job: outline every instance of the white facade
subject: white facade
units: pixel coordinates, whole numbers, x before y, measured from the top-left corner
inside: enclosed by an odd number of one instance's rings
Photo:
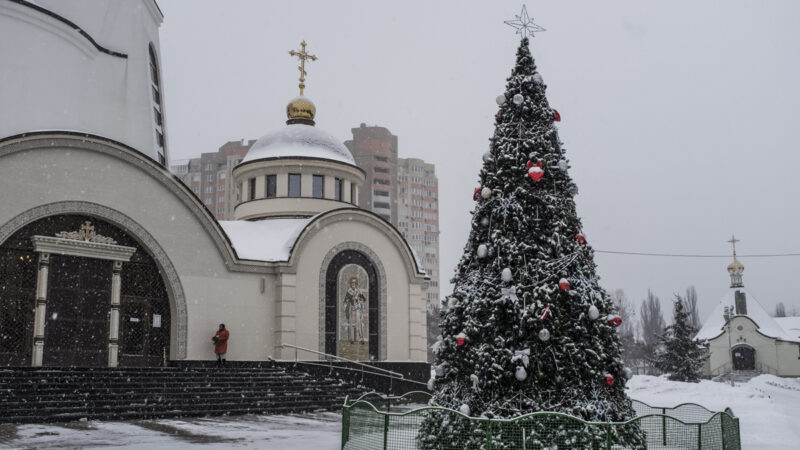
[[[320,175],[329,194],[335,179],[348,183],[339,200],[327,194],[319,199],[305,186],[297,199],[248,197],[237,209],[237,217],[261,220],[218,222],[186,185],[162,167],[154,137],[148,55],[151,42],[157,54],[160,13],[153,1],[38,1],[34,4],[23,1],[0,2],[0,39],[36,47],[27,51],[2,44],[4,88],[0,93],[0,179],[4,194],[0,202],[0,256],[22,268],[0,282],[0,311],[9,287],[28,294],[13,327],[0,333],[13,332],[28,347],[9,350],[8,340],[0,342],[0,357],[41,363],[54,348],[47,345],[47,334],[61,325],[47,310],[56,300],[53,289],[68,289],[48,274],[49,250],[36,249],[25,232],[52,218],[82,217],[113,229],[136,248],[131,259],[115,266],[109,296],[111,331],[103,337],[125,365],[126,330],[134,330],[143,320],[126,309],[126,299],[134,298],[137,285],[125,282],[136,275],[134,266],[152,260],[158,272],[136,283],[162,284],[170,315],[166,324],[159,321],[167,312],[145,317],[144,324],[170,331],[164,349],[168,360],[214,360],[210,338],[221,322],[231,331],[227,359],[245,361],[294,358],[295,351],[284,344],[340,355],[343,348],[364,360],[426,361],[425,302],[421,294],[428,279],[407,243],[393,226],[351,203],[363,181],[363,173],[343,154],[340,159],[305,153],[253,157],[234,173],[239,183],[258,175],[260,190],[268,174],[281,175],[301,159],[304,181]],[[355,307],[343,301],[345,288],[340,281],[346,271],[363,274],[360,319],[366,326],[356,341],[343,338],[342,310]],[[127,59],[101,51],[74,27],[78,27],[102,45],[128,55]],[[25,324],[25,311],[36,309],[35,324]],[[57,76],[45,69],[55,66],[72,76]],[[83,296],[60,297],[81,306]],[[64,245],[87,246],[91,243],[75,240]],[[317,359],[317,354],[299,353],[301,359]],[[39,357],[29,356],[31,344]],[[118,358],[109,352],[109,365]],[[77,25],[66,26],[63,16]],[[68,228],[55,234],[68,236]],[[318,145],[303,141],[299,146]],[[58,270],[73,270],[64,264]]]
[[[0,53],[3,57],[0,72],[3,87],[0,92],[0,137],[12,136],[33,131],[50,130],[74,131],[99,135],[135,148],[152,159],[160,162],[158,133],[166,134],[163,88],[160,92],[160,106],[155,103],[150,66],[150,50],[151,44],[158,59],[159,40],[158,31],[163,17],[154,0],[117,1],[113,0],[37,0],[36,2],[16,1],[0,1]],[[159,107],[162,125],[156,123],[155,111]],[[169,161],[168,155],[163,153],[163,161]]]
[[[796,318],[773,318],[769,314],[751,293],[744,288],[742,281],[743,266],[734,257],[734,262],[728,267],[732,280],[731,286],[699,331],[695,338],[708,341],[709,357],[703,369],[704,376],[717,376],[727,374],[732,370],[751,371],[782,376],[800,376],[800,320]]]

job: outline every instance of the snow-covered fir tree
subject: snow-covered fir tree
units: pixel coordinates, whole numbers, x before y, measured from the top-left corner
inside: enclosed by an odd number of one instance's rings
[[[668,378],[674,381],[699,382],[703,365],[708,357],[704,341],[691,339],[697,334],[697,330],[690,324],[689,312],[685,311],[681,298],[677,297],[674,303],[673,323],[665,328],[664,332],[659,338],[660,344],[655,359],[655,366],[664,373],[669,373]]]
[[[554,122],[561,119],[545,98],[545,85],[530,53],[528,38],[523,38],[517,52],[516,64],[507,82],[505,94],[499,97],[495,131],[480,174],[480,185],[473,194],[477,204],[473,212],[471,232],[454,279],[454,292],[442,307],[441,323],[442,340],[437,343],[433,402],[474,417],[509,418],[536,411],[553,411],[569,414],[588,421],[624,421],[635,417],[631,402],[623,390],[631,372],[623,367],[616,328],[619,324],[610,296],[599,286],[592,248],[587,244],[573,199],[578,190],[568,173],[568,165]],[[434,448],[446,441],[455,448],[481,448],[486,436],[466,431],[463,421],[430,419],[421,427],[420,442],[424,448]],[[634,428],[613,437],[616,443],[638,447],[641,436]],[[586,431],[573,448],[592,447],[601,437]],[[491,448],[504,448],[499,441]]]

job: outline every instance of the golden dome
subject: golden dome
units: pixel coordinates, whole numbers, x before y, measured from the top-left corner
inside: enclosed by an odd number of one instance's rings
[[[298,97],[290,101],[287,107],[287,115],[288,119],[300,119],[313,120],[316,113],[316,108],[312,101],[304,97]]]
[[[744,267],[742,263],[740,262],[734,256],[734,261],[730,264],[727,266],[728,271],[735,271],[733,270],[743,271]]]

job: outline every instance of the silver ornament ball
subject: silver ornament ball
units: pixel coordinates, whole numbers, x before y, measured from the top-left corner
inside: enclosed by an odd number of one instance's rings
[[[499,95],[496,97],[496,101],[499,106],[501,106],[506,103],[506,99],[505,95]]]
[[[520,105],[524,102],[524,98],[522,94],[515,94],[512,99],[514,104],[516,105]]]

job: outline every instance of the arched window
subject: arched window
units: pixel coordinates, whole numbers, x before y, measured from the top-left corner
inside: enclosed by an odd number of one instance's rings
[[[155,135],[157,154],[157,159],[162,166],[166,167],[167,163],[166,159],[164,123],[162,110],[162,105],[161,101],[162,95],[160,84],[160,73],[158,63],[158,59],[154,48],[152,44],[149,45],[149,57],[150,75],[152,94],[155,131]]]

